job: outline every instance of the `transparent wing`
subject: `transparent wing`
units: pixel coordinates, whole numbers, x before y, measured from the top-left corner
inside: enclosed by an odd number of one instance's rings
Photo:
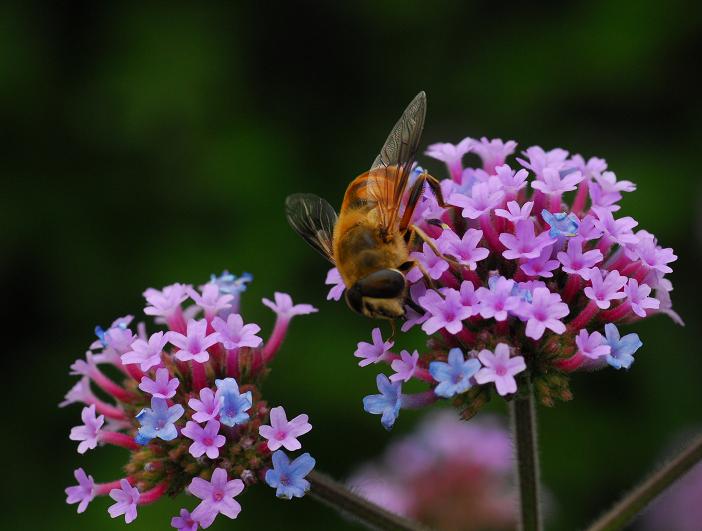
[[[337,219],[337,214],[331,205],[323,199],[313,194],[294,194],[287,197],[285,204],[286,218],[293,229],[309,244],[332,263],[334,263],[333,252],[333,232]]]
[[[386,231],[392,231],[397,220],[401,202],[418,148],[425,121],[426,109],[426,94],[422,91],[413,99],[391,131],[379,154],[373,163],[369,172],[369,194],[377,201],[381,224]]]

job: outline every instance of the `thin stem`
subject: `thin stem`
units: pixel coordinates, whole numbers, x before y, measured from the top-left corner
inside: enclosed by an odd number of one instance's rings
[[[524,396],[517,397],[511,402],[510,407],[516,454],[516,465],[520,496],[520,523],[519,530],[524,531],[538,531],[542,529],[541,518],[539,472],[536,421],[532,384],[528,375],[527,387],[528,393]]]
[[[612,531],[622,529],[628,523],[653,500],[675,481],[680,478],[696,464],[702,460],[702,435],[699,435],[692,443],[621,500],[611,509],[588,528],[588,531]]]
[[[427,527],[390,512],[355,494],[346,487],[320,472],[312,471],[307,477],[311,484],[310,496],[341,512],[346,513],[370,529],[406,531],[428,531]]]

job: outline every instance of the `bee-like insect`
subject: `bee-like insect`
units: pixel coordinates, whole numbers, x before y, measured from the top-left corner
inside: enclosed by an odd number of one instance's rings
[[[421,264],[409,258],[410,250],[416,237],[426,241],[438,255],[437,249],[423,231],[411,223],[413,212],[422,195],[425,184],[429,185],[441,207],[446,207],[438,181],[424,171],[410,188],[405,209],[401,210],[424,124],[426,111],[426,95],[421,91],[410,103],[392,130],[370,170],[356,177],[347,187],[339,216],[327,201],[312,194],[293,194],[286,199],[286,216],[293,229],[313,247],[337,267],[346,287],[345,300],[351,309],[368,317],[391,320],[405,316],[405,304],[411,304],[408,295],[408,285],[405,274],[417,264],[426,276]]]

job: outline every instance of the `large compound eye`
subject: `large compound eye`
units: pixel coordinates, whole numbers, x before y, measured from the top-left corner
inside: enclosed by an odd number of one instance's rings
[[[354,287],[358,287],[362,296],[387,299],[401,296],[405,290],[406,280],[403,274],[398,269],[383,269],[370,274],[358,281]]]

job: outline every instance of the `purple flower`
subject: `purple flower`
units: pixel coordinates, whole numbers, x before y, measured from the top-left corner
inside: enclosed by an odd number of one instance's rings
[[[428,156],[446,163],[448,169],[450,174],[455,181],[459,180],[462,172],[462,159],[465,154],[470,151],[474,141],[472,138],[466,137],[456,145],[448,143],[437,143],[429,145],[425,153]]]
[[[461,299],[461,295],[456,289],[446,288],[440,294],[433,290],[427,291],[427,293],[419,299],[419,304],[428,312],[429,318],[422,324],[422,328],[429,336],[444,327],[450,334],[457,334],[462,328],[462,321],[474,314],[473,310],[462,303]]]
[[[639,231],[636,236],[638,239],[637,243],[633,246],[633,255],[641,260],[648,268],[653,269],[665,274],[673,271],[667,264],[676,261],[677,257],[673,252],[672,248],[662,248],[657,246],[655,238],[651,234],[644,231]]]
[[[126,326],[113,326],[104,333],[103,338],[104,345],[110,350],[114,350],[119,354],[123,354],[129,351],[132,344],[135,338],[134,334]]]
[[[301,443],[296,439],[311,430],[312,426],[308,421],[308,416],[304,414],[299,415],[288,422],[284,408],[280,406],[270,409],[270,425],[263,425],[259,427],[259,434],[266,439],[268,448],[272,451],[278,450],[281,446],[292,452],[301,448]]]
[[[188,421],[186,425],[181,431],[182,435],[186,436],[194,441],[189,448],[189,452],[193,457],[198,458],[205,454],[211,459],[216,459],[219,455],[219,448],[225,444],[226,440],[224,436],[219,434],[220,424],[217,420],[209,420],[204,428],[192,421]]]
[[[483,215],[488,213],[500,203],[504,196],[504,192],[492,190],[489,184],[481,182],[473,185],[470,197],[460,193],[455,193],[450,196],[448,202],[449,204],[463,209],[462,213],[463,217],[470,219],[476,219]]]
[[[637,236],[633,234],[632,229],[639,223],[631,217],[625,217],[618,219],[614,219],[611,211],[602,209],[595,209],[598,219],[594,220],[595,226],[607,237],[618,244],[624,246],[632,244],[636,244],[638,240]]]
[[[496,170],[503,164],[508,156],[514,153],[517,143],[511,140],[504,142],[500,139],[489,139],[482,137],[479,142],[474,140],[470,150],[479,155],[483,162],[483,168],[489,172]]]
[[[646,309],[658,309],[660,306],[660,301],[654,298],[648,296],[651,292],[651,287],[646,284],[639,285],[637,280],[631,277],[624,288],[624,292],[633,312],[640,317],[646,317]]]
[[[155,397],[162,398],[172,398],[175,394],[179,384],[178,378],[171,378],[168,369],[164,368],[159,368],[156,372],[156,378],[153,380],[147,376],[143,376],[139,385],[139,389]]]
[[[390,350],[394,346],[394,341],[383,342],[382,335],[380,328],[374,328],[371,333],[372,339],[372,343],[362,342],[358,343],[354,356],[361,359],[358,364],[359,366],[363,367],[373,363],[378,363]]]
[[[137,516],[137,506],[140,496],[139,490],[135,487],[131,486],[126,479],[120,479],[120,489],[115,488],[110,491],[109,496],[117,502],[108,508],[108,512],[113,519],[121,515],[125,515],[125,522],[128,524],[135,520]]]
[[[422,251],[411,252],[410,257],[416,260],[423,265],[430,277],[435,280],[439,279],[445,271],[449,270],[449,264],[442,258],[436,255],[431,249],[427,243],[423,243]],[[415,282],[421,278],[422,274],[419,268],[415,266],[406,277],[411,282]]]
[[[249,417],[247,412],[252,406],[252,394],[250,390],[240,395],[238,384],[235,378],[228,378],[215,380],[219,395],[220,405],[219,417],[222,424],[230,427],[248,422]]]
[[[450,398],[457,394],[460,394],[468,390],[472,385],[470,380],[481,367],[479,360],[471,358],[465,361],[463,352],[458,348],[453,348],[448,352],[447,362],[437,361],[432,361],[429,365],[429,371],[431,375],[438,383],[434,390],[436,395],[446,398]]]
[[[314,313],[318,311],[314,306],[307,304],[303,304],[293,305],[292,299],[289,294],[279,292],[275,292],[274,295],[275,302],[265,298],[262,299],[263,304],[267,306],[277,314],[280,318],[289,319],[298,315],[304,315]]]
[[[523,356],[510,357],[510,350],[508,345],[500,342],[496,347],[494,353],[488,350],[483,350],[477,355],[484,367],[479,370],[475,376],[477,383],[482,384],[494,382],[498,393],[502,396],[517,392],[517,385],[514,376],[527,368]]]
[[[65,490],[67,497],[66,503],[71,504],[78,503],[77,512],[79,513],[83,513],[90,502],[94,499],[95,493],[95,484],[92,476],[86,474],[82,468],[79,468],[74,471],[74,476],[79,485],[68,487]]]
[[[512,290],[515,284],[513,280],[509,280],[504,277],[491,277],[489,284],[489,288],[481,287],[476,290],[476,295],[479,301],[480,315],[484,318],[494,318],[498,321],[504,321],[508,318],[508,313],[516,309],[519,303],[519,298],[512,295]]]
[[[162,398],[152,397],[151,402],[151,408],[144,408],[136,415],[136,419],[140,422],[141,426],[138,430],[137,435],[135,439],[138,444],[147,444],[152,438],[159,438],[165,441],[169,441],[175,439],[178,434],[174,423],[184,414],[184,408],[179,404],[175,404],[169,408],[167,400]]]
[[[332,286],[329,291],[327,296],[327,300],[332,300],[339,301],[343,295],[345,289],[345,285],[343,279],[340,274],[337,268],[335,267],[329,270],[326,277],[325,284]]]
[[[578,236],[577,238],[568,239],[567,252],[558,252],[557,257],[563,266],[563,271],[569,274],[574,274],[578,275],[584,279],[589,280],[591,270],[597,264],[603,260],[603,256],[600,251],[596,249],[582,253],[582,241]]]
[[[540,178],[532,182],[531,185],[534,189],[538,190],[545,194],[561,194],[566,192],[575,190],[577,184],[583,180],[583,176],[581,172],[575,171],[562,176],[560,172],[556,169],[550,168],[544,168]]]
[[[521,169],[516,172],[510,168],[510,166],[505,164],[495,167],[495,173],[501,184],[503,191],[510,195],[511,197],[515,197],[519,191],[527,186],[527,181],[528,174],[527,170]]]
[[[217,343],[218,337],[215,333],[207,335],[207,321],[203,319],[197,321],[191,319],[187,324],[187,330],[186,335],[172,331],[168,333],[168,341],[179,349],[176,351],[175,356],[179,361],[192,361],[200,363],[206,363],[209,359],[208,348]]]
[[[633,182],[626,180],[618,181],[614,172],[610,171],[594,172],[594,177],[604,191],[608,193],[615,192],[632,192],[636,190],[636,186]],[[602,170],[606,169],[606,162],[605,164]]]
[[[551,248],[543,248],[539,256],[539,257],[528,260],[519,267],[529,276],[539,276],[547,278],[553,277],[552,271],[558,268],[560,264],[558,260],[551,260]]]
[[[400,381],[408,382],[412,378],[417,368],[419,358],[419,354],[416,350],[411,354],[405,350],[400,351],[400,359],[392,360],[391,367],[396,373],[390,376],[389,380],[393,382]]]
[[[70,440],[77,441],[81,441],[77,448],[78,453],[83,454],[88,450],[96,448],[99,437],[100,431],[104,423],[104,415],[96,416],[96,407],[94,404],[83,408],[81,414],[81,419],[85,425],[77,426],[72,428],[69,436]]]
[[[401,405],[401,382],[391,382],[385,374],[378,374],[376,378],[376,383],[380,394],[366,396],[363,400],[364,410],[369,413],[382,415],[381,422],[385,429],[390,430],[398,417]]]
[[[584,289],[584,293],[587,297],[595,302],[600,309],[605,309],[609,308],[611,304],[611,300],[621,299],[626,297],[625,293],[620,291],[627,282],[628,278],[621,275],[617,270],[609,271],[603,279],[603,271],[597,267],[590,270],[589,277],[591,285]]]
[[[245,347],[249,347],[254,348],[260,346],[262,339],[256,335],[261,329],[257,324],[248,324],[244,325],[241,315],[233,313],[228,315],[227,320],[217,317],[212,320],[212,327],[215,331],[215,340],[223,344],[224,348],[230,350]]]
[[[187,290],[188,286],[177,283],[172,285],[164,287],[161,291],[151,288],[147,289],[143,294],[148,304],[144,311],[146,315],[168,318],[178,311],[182,302],[188,298]]]
[[[513,223],[516,223],[523,220],[528,220],[534,203],[532,202],[527,202],[522,206],[516,201],[511,201],[507,203],[507,210],[503,209],[495,209],[495,215],[504,218]]]
[[[603,232],[597,225],[597,219],[589,214],[581,219],[579,228],[578,229],[578,237],[585,241],[589,241],[593,240],[598,239],[602,236]]]
[[[197,531],[198,527],[198,522],[194,520],[190,513],[187,509],[181,509],[179,515],[171,519],[171,527],[172,527],[180,531]]]
[[[199,395],[200,399],[192,398],[188,401],[188,406],[197,412],[191,417],[197,422],[205,422],[217,418],[220,408],[220,394],[212,392],[212,389],[205,387],[200,390]]]
[[[593,208],[597,209],[606,210],[613,212],[618,211],[621,207],[616,204],[622,197],[620,193],[615,191],[606,191],[598,184],[592,181],[589,186],[589,194]]]
[[[64,400],[58,406],[62,408],[74,403],[84,403],[89,404],[94,401],[94,396],[90,388],[90,377],[84,376],[66,393]]]
[[[531,258],[536,258],[540,255],[541,250],[553,244],[555,240],[550,236],[548,232],[543,232],[537,236],[535,234],[534,223],[530,220],[524,220],[516,223],[515,230],[515,234],[505,233],[500,234],[499,240],[507,249],[502,254],[506,259]]]
[[[605,341],[604,337],[598,332],[588,333],[586,329],[581,329],[575,339],[578,350],[582,355],[592,360],[595,360],[601,358],[610,354],[611,350],[610,346]]]
[[[539,287],[534,289],[532,295],[532,302],[528,309],[528,318],[525,332],[526,336],[537,340],[541,338],[547,328],[558,334],[562,334],[566,329],[564,324],[559,320],[569,314],[568,305],[562,302],[559,294],[551,293],[548,288]]]
[[[544,169],[549,168],[559,170],[563,167],[568,156],[568,151],[558,148],[546,152],[539,146],[531,146],[522,153],[528,158],[528,161],[520,158],[517,159],[525,168],[530,169],[536,174],[537,178],[543,175]]]
[[[241,510],[240,504],[233,499],[244,490],[244,484],[240,479],[228,480],[227,473],[224,468],[215,468],[210,482],[198,477],[193,478],[188,488],[189,492],[202,500],[193,512],[192,517],[199,522],[203,528],[208,528],[213,522],[217,515],[221,513],[231,519],[235,519]]]
[[[616,369],[624,368],[628,369],[634,361],[633,355],[643,344],[636,333],[626,335],[622,338],[616,326],[609,322],[605,327],[606,343],[610,346],[611,351],[607,358],[608,364]]]
[[[468,229],[462,237],[460,237],[450,229],[445,229],[437,240],[437,246],[442,253],[453,257],[460,263],[468,266],[471,270],[475,270],[478,262],[488,257],[489,253],[487,248],[477,247],[483,235],[482,230],[472,229]]]
[[[168,340],[163,332],[156,332],[149,337],[148,342],[141,339],[136,339],[131,345],[131,351],[127,352],[120,357],[123,364],[139,364],[142,371],[146,371],[161,364],[161,354]]]
[[[195,303],[203,309],[205,313],[205,317],[209,320],[220,311],[229,309],[232,306],[231,301],[235,298],[233,294],[220,293],[220,287],[215,283],[211,282],[206,284],[202,287],[202,295],[189,286],[185,289]]]
[[[276,496],[280,498],[291,499],[294,497],[302,497],[310,489],[310,484],[305,478],[315,466],[315,460],[311,457],[309,453],[304,453],[291,462],[287,456],[282,450],[278,450],[273,454],[272,459],[273,467],[266,472],[265,479],[266,483],[273,488],[276,488]]]
[[[542,212],[542,216],[545,222],[550,226],[549,235],[554,238],[563,237],[572,237],[577,235],[580,222],[575,214],[563,212],[559,213],[552,213],[545,209]]]

